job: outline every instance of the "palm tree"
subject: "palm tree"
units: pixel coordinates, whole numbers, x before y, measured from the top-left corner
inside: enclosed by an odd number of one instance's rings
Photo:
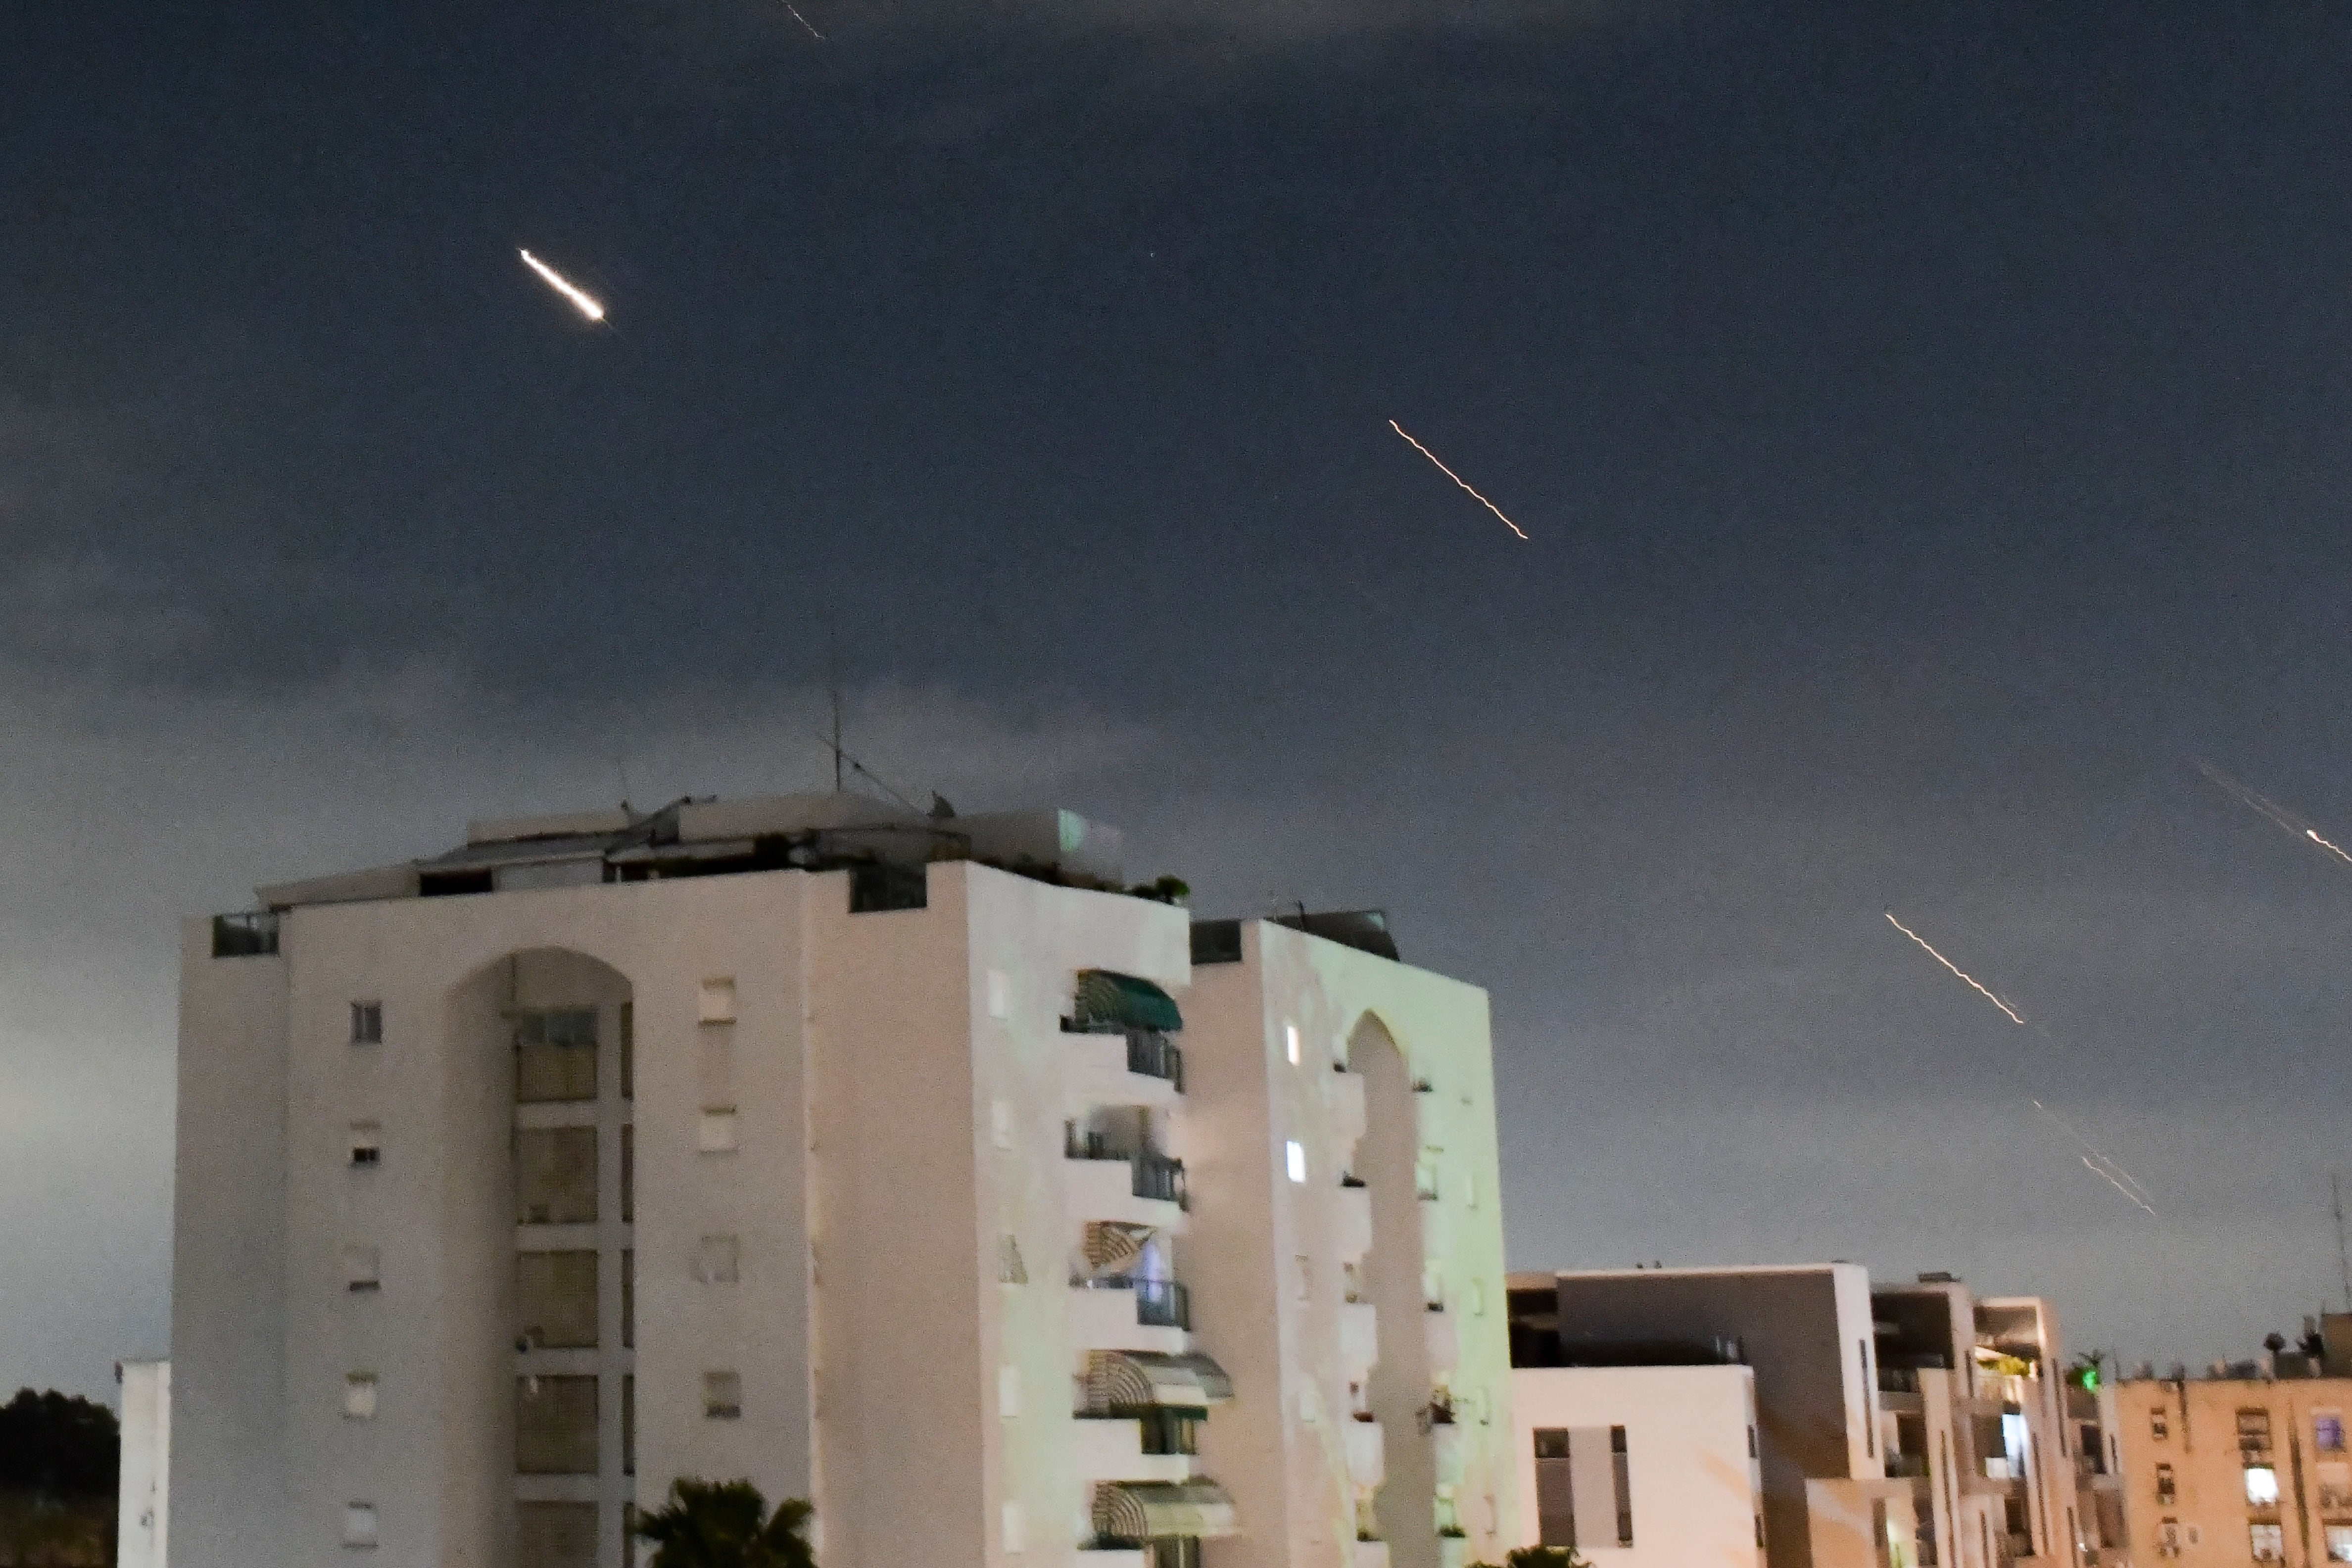
[[[815,1568],[815,1558],[804,1532],[814,1511],[811,1502],[796,1499],[783,1500],[771,1514],[761,1492],[747,1479],[717,1483],[681,1478],[673,1483],[667,1505],[639,1519],[636,1533],[657,1547],[648,1568]]]

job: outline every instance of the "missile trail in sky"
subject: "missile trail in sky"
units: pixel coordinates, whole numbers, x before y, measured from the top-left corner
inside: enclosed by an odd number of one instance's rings
[[[2079,1147],[2081,1163],[2136,1205],[2152,1216],[2156,1214],[2143,1186],[2114,1160],[2101,1151],[2068,1122],[2038,1100],[2031,1100],[2034,1110],[2066,1133]]]
[[[1520,538],[1526,539],[1529,537],[1493,503],[1465,481],[1393,420],[1391,420],[1391,428],[1463,489],[1471,495],[1503,522]]]
[[[1990,1001],[2016,1024],[2025,1026],[2026,1020],[2002,999],[1961,969],[1888,911],[1885,915],[1891,924],[1948,970]]]
[[[820,41],[824,41],[825,36],[820,32],[787,0],[785,8],[812,36]]]
[[[603,304],[568,281],[525,248],[519,252],[522,261],[547,284],[563,297],[591,321],[604,321],[606,312]]]
[[[2278,826],[2324,850],[2347,865],[2352,865],[2352,854],[2319,833],[2310,823],[2287,808],[2241,783],[2211,763],[2200,758],[2194,763],[2200,772],[2210,782]]]

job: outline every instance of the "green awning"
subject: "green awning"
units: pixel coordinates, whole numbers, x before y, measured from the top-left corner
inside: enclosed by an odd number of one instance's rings
[[[1176,1003],[1165,991],[1150,981],[1108,970],[1090,969],[1078,972],[1076,988],[1075,1020],[1081,1029],[1144,1029],[1172,1032],[1182,1030],[1182,1019]]]
[[[1179,1538],[1226,1538],[1240,1533],[1234,1506],[1222,1488],[1212,1481],[1197,1480],[1179,1483],[1118,1482],[1096,1487],[1093,1519],[1098,1533],[1129,1542]]]

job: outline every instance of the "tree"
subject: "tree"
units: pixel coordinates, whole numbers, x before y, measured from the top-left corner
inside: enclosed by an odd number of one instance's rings
[[[0,1409],[0,1490],[54,1500],[112,1499],[117,1484],[119,1441],[116,1419],[104,1406],[53,1390],[38,1393],[26,1387]]]
[[[762,1493],[746,1479],[719,1483],[682,1478],[673,1482],[667,1504],[638,1521],[637,1534],[657,1547],[649,1568],[815,1568],[815,1558],[804,1532],[814,1511],[809,1501],[786,1499],[771,1514]]]

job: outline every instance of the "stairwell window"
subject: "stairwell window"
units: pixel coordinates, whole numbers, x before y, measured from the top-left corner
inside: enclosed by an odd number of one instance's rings
[[[354,1167],[372,1167],[380,1164],[382,1154],[382,1129],[378,1123],[369,1121],[352,1123],[350,1131],[350,1164]]]
[[[704,979],[700,985],[698,1002],[698,1020],[703,1024],[734,1023],[737,1017],[737,988],[734,978],[723,977]]]
[[[741,1380],[739,1374],[731,1371],[710,1371],[702,1375],[703,1402],[706,1417],[709,1419],[738,1419],[741,1414]]]
[[[381,1290],[380,1251],[373,1247],[353,1246],[343,1249],[342,1270],[346,1291],[356,1293],[373,1292]]]
[[[381,1002],[371,1000],[355,1000],[351,1003],[352,1042],[355,1044],[379,1044],[383,1039],[383,1010]]]
[[[1306,1153],[1301,1143],[1294,1139],[1286,1143],[1286,1169],[1289,1180],[1296,1184],[1304,1184],[1307,1179]]]
[[[379,1544],[377,1514],[373,1503],[355,1501],[345,1504],[341,1541],[344,1547],[353,1549],[373,1549]]]
[[[738,1116],[734,1106],[706,1107],[701,1113],[698,1131],[698,1149],[705,1153],[734,1152],[738,1145]]]
[[[378,1380],[376,1375],[369,1373],[352,1373],[347,1375],[343,1393],[342,1414],[348,1420],[372,1420],[377,1413]]]

